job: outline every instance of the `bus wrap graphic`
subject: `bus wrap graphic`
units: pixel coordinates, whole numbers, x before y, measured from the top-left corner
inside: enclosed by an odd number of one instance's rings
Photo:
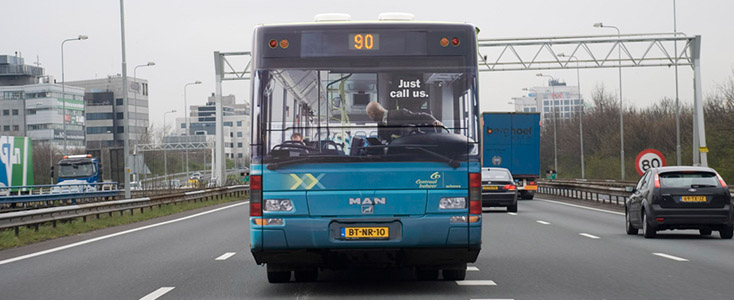
[[[32,154],[31,139],[26,137],[0,136],[0,186],[18,186],[33,185]]]

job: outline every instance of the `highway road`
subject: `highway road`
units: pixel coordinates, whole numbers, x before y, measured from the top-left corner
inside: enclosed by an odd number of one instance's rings
[[[248,205],[242,201],[168,217],[0,252],[0,299],[319,299],[324,298],[349,299],[733,299],[734,293],[734,240],[720,240],[717,232],[709,237],[700,237],[696,231],[670,231],[659,233],[658,238],[651,240],[639,236],[628,236],[624,233],[623,216],[618,209],[604,210],[537,198],[531,201],[520,201],[518,214],[510,214],[501,209],[484,212],[483,248],[478,261],[469,266],[466,281],[419,282],[406,270],[321,272],[319,282],[307,283],[268,284],[264,267],[256,266],[248,248]]]

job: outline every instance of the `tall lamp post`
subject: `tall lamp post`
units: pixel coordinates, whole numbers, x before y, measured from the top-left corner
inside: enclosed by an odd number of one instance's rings
[[[140,182],[139,177],[137,166],[137,148],[135,148],[136,150],[134,154],[133,169],[134,173],[133,173],[135,178],[136,176],[136,181]],[[134,68],[134,72],[133,81],[137,86],[137,78],[136,73],[138,68],[141,67],[145,67],[154,66],[156,62],[148,62],[147,64],[137,65]],[[141,88],[139,86],[135,91],[135,95],[134,99],[138,102],[138,92]],[[137,102],[134,106],[135,114],[134,118],[137,118],[137,106],[138,108]],[[140,137],[135,138],[135,143],[136,145]]]
[[[563,53],[559,53],[558,56],[561,57],[569,57],[569,61],[572,58],[576,60],[577,70],[577,85],[579,98],[581,106],[579,112],[579,123],[580,145],[580,151],[581,173],[581,178],[585,180],[585,163],[584,154],[583,131],[583,123],[584,105],[581,92],[580,85],[580,67],[578,57],[572,55],[568,56]]]
[[[66,122],[66,106],[65,91],[64,56],[64,44],[69,41],[85,40],[89,37],[85,35],[80,35],[75,38],[67,39],[63,40],[61,44],[61,55],[62,89],[62,118],[63,126],[62,126],[64,137],[64,145],[63,149],[64,151],[64,155],[68,154],[67,151],[67,145]]]
[[[555,81],[555,78],[549,75],[545,75],[539,72],[536,76],[541,77],[547,77],[551,79],[551,83],[550,84],[552,88],[551,100],[552,104],[552,113],[554,145],[554,171],[558,172],[557,157],[557,144],[556,115],[555,94],[553,81]]]
[[[680,102],[678,99],[678,42],[676,41],[673,45],[673,51],[675,51],[675,155],[676,161],[679,166],[681,165],[680,142]],[[677,14],[676,9],[675,0],[673,0],[673,35],[678,38],[678,29]]]
[[[188,138],[190,132],[190,128],[188,110],[186,93],[186,89],[189,85],[193,85],[200,84],[203,82],[197,80],[197,81],[190,83],[185,84],[184,89],[184,97],[185,111],[184,109],[185,115],[185,124],[186,122],[185,135],[187,136],[186,140],[188,144],[190,141],[190,138]],[[185,149],[186,157],[186,180],[190,179],[189,178],[189,162],[188,149],[188,145],[187,145]]]
[[[177,112],[175,111],[177,110],[170,110],[172,111],[165,112],[163,115],[163,121],[164,137],[163,135],[164,143],[163,147],[164,151],[164,173],[165,171],[164,181],[166,181],[166,186],[170,188],[170,184],[168,182],[167,160],[167,149],[165,141],[166,125],[166,114],[173,113]]]
[[[621,172],[621,180],[625,180],[624,138],[624,133],[623,116],[624,110],[622,92],[622,72],[621,49],[621,34],[620,29],[614,26],[606,25],[600,22],[601,23],[595,23],[593,27],[602,28],[611,28],[616,30],[618,34],[618,48],[619,80],[619,90],[620,112],[620,150]]]

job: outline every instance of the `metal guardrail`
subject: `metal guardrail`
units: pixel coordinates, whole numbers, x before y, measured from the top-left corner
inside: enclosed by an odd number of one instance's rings
[[[112,215],[118,211],[121,215],[128,209],[132,215],[136,209],[143,213],[146,208],[150,210],[155,206],[161,207],[162,205],[189,202],[205,201],[215,199],[220,199],[225,196],[246,197],[249,193],[249,185],[239,185],[210,189],[175,193],[171,194],[139,198],[74,205],[5,213],[0,214],[0,230],[13,228],[17,237],[19,233],[19,228],[23,226],[33,226],[37,232],[41,224],[51,223],[54,228],[59,221],[67,221],[82,218],[85,223],[88,217],[95,215],[97,219],[102,214]]]
[[[537,193],[562,197],[592,201],[617,205],[624,205],[631,193],[626,191],[626,188],[635,186],[637,182],[631,181],[595,180],[538,180],[539,187]],[[734,187],[729,187],[730,194],[734,197]]]
[[[118,190],[118,182],[101,182],[99,183],[85,183],[63,184],[30,185],[26,186],[0,186],[0,196],[38,195],[57,193],[79,192],[100,191],[113,191]]]

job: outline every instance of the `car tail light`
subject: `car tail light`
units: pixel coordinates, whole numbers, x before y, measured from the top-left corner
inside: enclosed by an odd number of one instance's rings
[[[654,175],[654,184],[655,188],[660,188],[661,186],[659,175],[657,173],[655,174]]]
[[[481,199],[481,173],[469,173],[469,195],[470,205],[469,214],[481,214],[482,210]]]
[[[262,175],[252,175],[250,179],[250,216],[262,216]]]
[[[503,187],[506,190],[511,190],[511,191],[516,189],[516,186],[511,184],[508,184]]]
[[[718,173],[717,176],[722,187],[725,188],[727,187],[727,185],[725,181],[723,179]]]

